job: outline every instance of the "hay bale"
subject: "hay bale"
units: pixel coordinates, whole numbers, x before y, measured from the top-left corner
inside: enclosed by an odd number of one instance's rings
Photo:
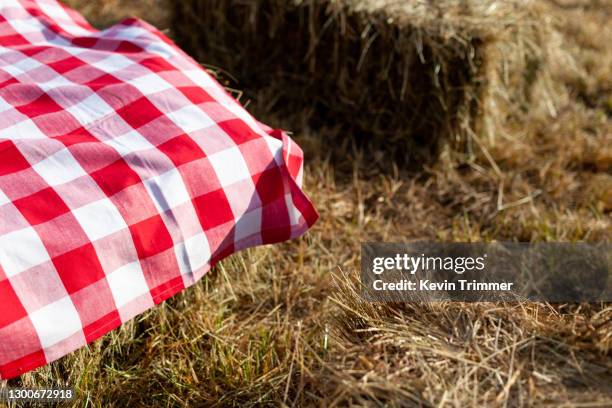
[[[314,129],[333,128],[367,143],[392,147],[402,159],[430,157],[442,140],[457,142],[466,141],[465,135],[479,133],[487,112],[486,100],[493,84],[500,84],[492,78],[504,57],[494,45],[503,42],[516,43],[517,33],[530,23],[531,11],[527,2],[518,0],[442,1],[346,0],[187,0],[172,3],[171,27],[179,44],[198,60],[224,68],[238,78],[243,89],[255,95],[264,91],[267,99],[254,107],[264,118],[270,112],[289,119],[294,131],[301,122]],[[519,78],[527,88],[530,76],[521,74]]]
[[[169,5],[167,0],[63,0],[66,5],[77,10],[96,28],[103,29],[124,19],[130,17],[138,17],[152,24],[162,31],[168,28],[168,17]]]

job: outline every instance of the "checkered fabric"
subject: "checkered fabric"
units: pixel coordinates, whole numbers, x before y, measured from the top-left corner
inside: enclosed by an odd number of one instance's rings
[[[212,77],[153,26],[133,18],[102,31],[94,30],[79,14],[52,0],[0,0],[0,378],[11,378],[52,361],[99,337],[196,282],[216,262],[240,249],[286,240],[302,234],[316,221],[317,213],[301,190],[302,150],[283,132],[271,129],[253,119]]]

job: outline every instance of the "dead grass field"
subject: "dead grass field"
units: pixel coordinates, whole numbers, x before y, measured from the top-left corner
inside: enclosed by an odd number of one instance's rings
[[[76,388],[80,396],[73,406],[312,406],[612,406],[612,307],[607,304],[577,305],[462,303],[402,304],[372,304],[361,300],[356,291],[360,240],[425,240],[610,241],[612,237],[612,33],[610,24],[612,5],[609,1],[539,1],[554,27],[559,47],[572,56],[572,64],[553,59],[545,78],[548,94],[534,94],[534,102],[520,113],[498,117],[505,130],[487,138],[474,139],[472,149],[459,150],[443,145],[436,160],[410,172],[392,163],[384,149],[367,148],[332,130],[312,131],[275,117],[256,94],[250,107],[271,124],[297,130],[295,137],[306,153],[305,186],[322,216],[305,238],[276,246],[247,250],[221,263],[201,282],[82,350],[9,383],[14,386],[43,386],[67,384]],[[162,27],[168,20],[156,1],[70,0],[98,25],[105,25],[127,14],[137,14]]]

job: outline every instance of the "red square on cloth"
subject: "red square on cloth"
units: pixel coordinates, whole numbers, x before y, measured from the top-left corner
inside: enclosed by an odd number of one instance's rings
[[[113,163],[91,174],[91,176],[98,184],[107,196],[112,196],[128,187],[141,182],[141,180],[137,173],[131,168],[127,164],[122,158]]]
[[[19,209],[22,214],[31,225],[36,225],[50,220],[68,212],[69,209],[61,198],[54,189],[49,187],[31,195],[14,201],[14,205]]]
[[[27,315],[26,311],[22,305],[13,288],[8,280],[0,281],[0,328],[19,320]]]
[[[193,202],[201,224],[206,231],[225,223],[233,220],[233,214],[226,195],[222,189],[220,189],[195,198]]]
[[[158,146],[158,149],[166,154],[177,168],[182,165],[205,157],[204,153],[194,140],[188,136],[183,134],[173,138]]]
[[[0,142],[0,163],[3,163],[0,167],[0,176],[17,172],[24,169],[29,168],[29,164],[12,140],[8,140]]]
[[[146,258],[160,253],[172,247],[173,243],[170,235],[162,219],[158,214],[149,218],[131,226],[130,229],[136,250],[140,258]]]
[[[102,279],[105,275],[96,253],[95,249],[91,243],[85,245],[53,258],[53,262],[62,281],[68,293],[74,293]]]
[[[49,95],[43,94],[37,99],[25,105],[22,105],[16,108],[18,111],[30,118],[49,113],[58,112],[63,108],[55,102]]]
[[[163,115],[146,97],[142,97],[123,107],[118,110],[117,114],[121,116],[129,125],[136,129],[150,122]]]

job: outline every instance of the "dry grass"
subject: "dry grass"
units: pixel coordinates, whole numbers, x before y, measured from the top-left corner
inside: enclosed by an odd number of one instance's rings
[[[300,127],[306,120],[286,122],[269,113],[264,99],[257,98],[251,106],[274,124],[301,130],[295,137],[307,151],[306,186],[321,213],[321,220],[304,239],[276,246],[254,249],[238,254],[216,267],[202,282],[88,347],[9,384],[37,386],[65,383],[77,388],[80,399],[74,406],[169,406],[348,405],[371,406],[612,406],[612,309],[609,305],[483,304],[438,303],[432,304],[373,304],[362,301],[355,292],[360,240],[434,240],[473,241],[501,239],[528,241],[611,241],[612,182],[611,81],[612,52],[609,20],[612,13],[610,2],[575,2],[570,6],[542,0],[537,5],[549,20],[547,57],[522,102],[503,92],[490,98],[498,115],[492,132],[473,133],[465,150],[443,146],[436,161],[413,171],[388,161],[385,148],[367,150],[327,128],[313,133]],[[100,16],[102,22],[120,18],[125,9],[115,6],[112,17]]]

